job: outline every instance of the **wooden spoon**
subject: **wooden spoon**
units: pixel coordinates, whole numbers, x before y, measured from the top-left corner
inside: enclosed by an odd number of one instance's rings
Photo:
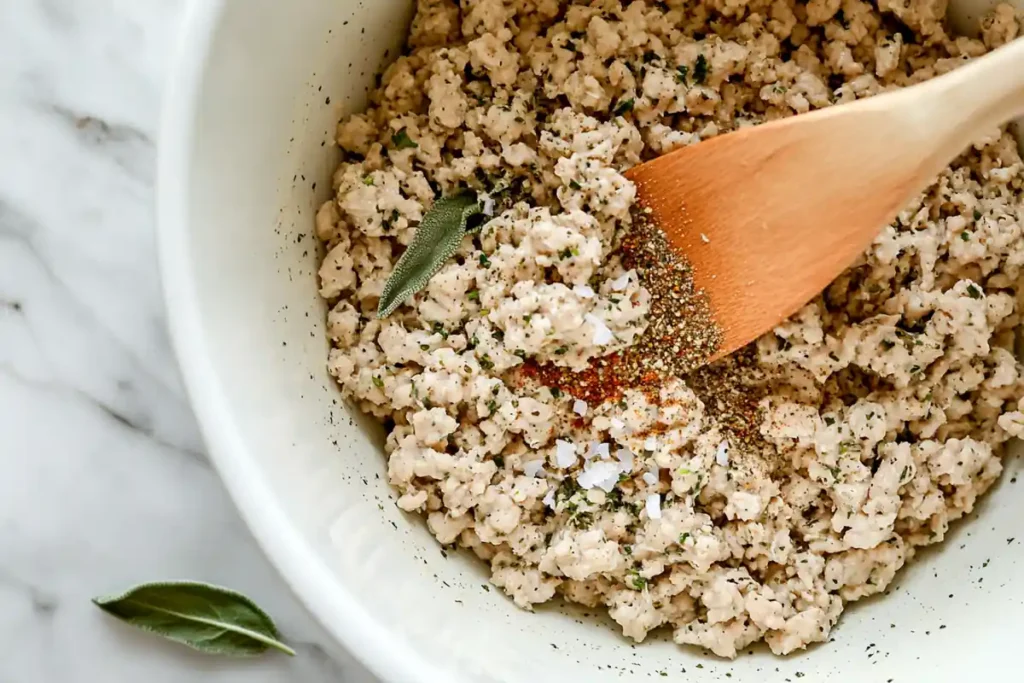
[[[626,175],[636,183],[640,204],[692,267],[695,286],[704,290],[723,339],[712,361],[740,348],[786,319],[827,286],[868,247],[879,232],[954,159],[977,138],[1024,112],[1024,37],[940,77],[912,87],[738,131],[683,148],[632,169]]]

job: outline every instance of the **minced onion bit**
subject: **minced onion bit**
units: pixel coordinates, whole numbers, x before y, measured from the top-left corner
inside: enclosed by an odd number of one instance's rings
[[[530,477],[537,477],[543,470],[544,459],[535,460],[529,461],[523,464],[523,470],[526,475]]]
[[[653,520],[661,519],[662,515],[661,504],[661,496],[658,494],[652,494],[647,497],[645,503],[645,509],[649,518]]]
[[[592,460],[585,464],[583,472],[577,476],[577,482],[581,488],[588,490],[597,487],[607,492],[612,491],[618,482],[620,472],[619,465],[610,461]]]
[[[613,291],[623,291],[629,286],[632,272],[630,270],[611,282],[611,287]]]
[[[632,470],[634,462],[634,454],[627,448],[620,448],[616,454],[617,459],[620,465],[620,468],[623,473],[630,473]]]
[[[585,315],[585,319],[594,329],[593,343],[596,345],[604,345],[608,344],[614,340],[614,334],[603,320],[592,314],[589,313]]]
[[[577,285],[572,289],[578,296],[585,299],[589,299],[594,298],[595,294],[594,290],[590,287],[585,285]]]
[[[723,441],[719,446],[716,455],[716,463],[722,467],[727,467],[729,463],[729,445],[727,441]]]
[[[577,460],[576,450],[574,444],[560,439],[556,441],[556,464],[561,468],[567,468],[576,464]]]

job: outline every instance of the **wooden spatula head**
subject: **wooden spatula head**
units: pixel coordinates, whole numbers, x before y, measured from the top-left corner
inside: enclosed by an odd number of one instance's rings
[[[884,112],[856,112],[851,116],[800,117],[749,128],[681,149],[635,168],[627,174],[636,184],[640,203],[667,236],[677,252],[690,262],[696,286],[705,292],[723,341],[713,360],[742,347],[787,318],[815,296],[864,251],[881,228],[891,221],[920,184],[917,174],[920,158],[893,162],[894,147],[910,154],[915,144],[901,133],[902,125],[886,122]]]

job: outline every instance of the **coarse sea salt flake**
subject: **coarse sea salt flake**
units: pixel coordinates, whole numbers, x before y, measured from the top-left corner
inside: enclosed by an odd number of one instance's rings
[[[594,329],[593,344],[598,345],[606,345],[614,340],[614,335],[610,329],[603,320],[592,314],[587,313],[585,317],[586,321],[591,324]]]
[[[591,489],[597,487],[609,493],[614,488],[618,481],[619,475],[619,469],[617,464],[607,461],[589,461],[585,466],[583,472],[577,476],[577,483],[584,489]]]
[[[611,284],[611,288],[615,291],[622,291],[626,289],[630,282],[631,271],[630,271],[615,279]]]
[[[605,443],[594,443],[591,450],[592,455],[595,455],[601,458],[608,458],[610,454],[609,444]]]
[[[632,471],[634,460],[634,455],[628,448],[622,448],[617,451],[616,456],[620,466],[620,471],[624,473],[628,473]]]
[[[529,461],[523,464],[523,470],[526,475],[530,477],[537,477],[543,470],[544,459],[535,460]]]
[[[581,416],[585,416],[588,408],[588,404],[584,401],[579,399],[575,399],[573,405],[573,412]]]
[[[589,299],[594,298],[595,294],[594,290],[590,287],[585,285],[578,285],[573,287],[573,291],[580,297],[585,299]]]
[[[563,440],[556,440],[556,464],[561,468],[567,468],[573,466],[577,461],[575,446],[571,443]]]
[[[658,447],[658,443],[656,437],[652,436],[648,436],[644,443],[644,449],[647,451],[655,451]]]
[[[649,486],[653,486],[657,484],[659,480],[658,476],[655,473],[647,471],[642,476],[643,481],[649,485]]]
[[[552,486],[549,490],[543,499],[543,503],[549,508],[554,509],[555,507],[555,490]]]
[[[661,498],[659,494],[651,494],[646,499],[645,508],[649,518],[653,520],[660,519],[662,515],[661,506]]]
[[[621,419],[614,417],[610,418],[610,423],[613,429],[622,429],[625,427],[625,423]]]
[[[729,445],[727,441],[723,441],[719,446],[716,453],[716,463],[722,467],[727,467],[729,463]]]
[[[485,195],[482,202],[482,213],[486,216],[493,216],[496,204],[495,200],[491,197],[489,195]]]

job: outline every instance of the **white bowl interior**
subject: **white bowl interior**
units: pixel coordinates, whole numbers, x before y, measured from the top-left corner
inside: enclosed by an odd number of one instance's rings
[[[887,596],[850,607],[834,633],[834,642],[783,660],[763,650],[727,663],[660,639],[635,647],[593,617],[552,607],[527,615],[486,584],[485,569],[471,558],[443,553],[417,517],[401,514],[386,483],[379,427],[347,410],[325,368],[324,306],[316,294],[317,247],[310,231],[316,207],[329,195],[336,156],[331,141],[337,118],[362,106],[379,68],[399,52],[413,6],[408,0],[222,0],[194,3],[187,25],[185,52],[170,92],[161,162],[161,209],[163,266],[176,341],[194,403],[216,463],[260,541],[305,602],[339,639],[385,678],[397,681],[545,681],[549,680],[646,681],[660,673],[694,682],[731,680],[770,683],[847,674],[861,681],[951,681],[988,675],[1008,681],[1020,667],[1015,626],[1024,622],[1024,583],[1013,583],[1024,565],[1024,482],[1016,485],[1017,459],[1007,459],[1007,474],[971,520],[957,525],[944,546],[913,561]],[[953,0],[957,22],[975,23],[983,2]]]

